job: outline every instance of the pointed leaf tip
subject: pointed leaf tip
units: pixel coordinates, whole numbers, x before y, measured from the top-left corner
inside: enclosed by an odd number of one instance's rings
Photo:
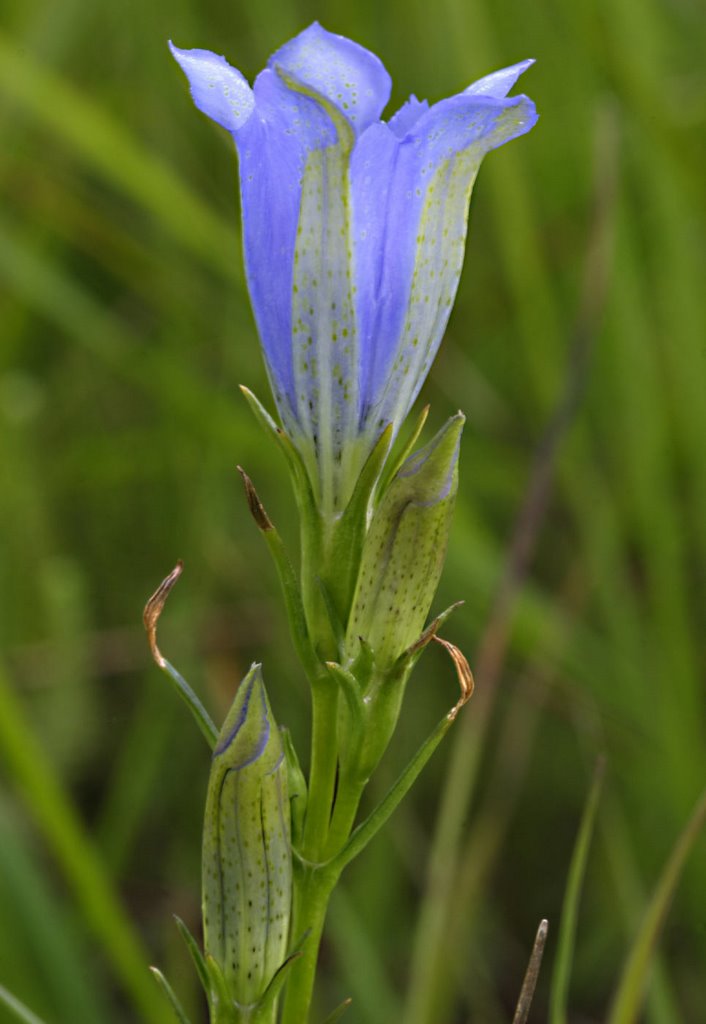
[[[273,531],[274,527],[256,491],[251,479],[242,467],[238,464],[237,469],[242,479],[244,486],[250,512],[258,528],[263,532],[268,532]]]

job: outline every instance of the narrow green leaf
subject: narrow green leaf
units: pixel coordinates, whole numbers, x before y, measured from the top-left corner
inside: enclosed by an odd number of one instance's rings
[[[363,694],[359,682],[351,673],[336,662],[327,662],[326,666],[333,681],[343,694],[345,703],[340,709],[338,726],[339,738],[339,773],[336,806],[338,805],[347,781],[356,776],[368,717],[366,706],[363,701]]]
[[[291,815],[292,841],[293,846],[297,846],[302,838],[308,799],[308,792],[306,780],[289,730],[283,726],[279,726],[283,744],[287,767],[287,789]]]
[[[13,1014],[17,1019],[25,1024],[44,1024],[44,1022],[9,991],[0,984],[0,1003]]]
[[[191,713],[196,723],[211,749],[215,746],[218,730],[206,709],[191,687],[174,666],[166,659],[162,659],[162,663],[158,665],[172,681],[178,694]]]
[[[357,480],[351,497],[343,515],[343,521],[349,520],[355,523],[361,518],[365,519],[371,495],[379,478],[390,448],[392,437],[392,424],[389,424],[381,434],[369,455]]]
[[[148,600],[143,613],[143,620],[154,662],[161,668],[174,684],[178,694],[189,709],[211,749],[215,747],[218,735],[218,730],[205,708],[190,686],[177,670],[162,655],[157,644],[157,628],[160,617],[168,596],[183,570],[183,564],[179,561],[173,571],[162,581],[157,589]]]
[[[321,601],[326,617],[326,622],[335,640],[337,652],[341,650],[343,645],[345,634],[344,623],[342,619],[332,593],[327,583],[322,577],[317,575],[316,580],[317,591],[320,597]]]
[[[409,437],[396,457],[391,457],[382,473],[377,491],[377,501],[383,495],[387,487],[405,461],[411,453],[421,433],[427,419],[430,408],[427,404],[422,410]]]
[[[585,806],[572,856],[564,899],[559,930],[557,954],[552,977],[550,1001],[550,1024],[568,1024],[568,997],[577,927],[578,912],[590,847],[593,834],[604,773],[604,762],[602,758],[596,765],[593,780]]]
[[[223,972],[219,964],[212,955],[207,952],[204,959],[210,982],[210,988],[212,999],[212,1004],[224,1006],[231,1006],[233,1001],[226,981],[224,977]]]
[[[674,846],[644,916],[621,976],[608,1020],[608,1024],[633,1024],[638,1018],[644,999],[648,976],[658,939],[678,883],[687,859],[700,832],[706,822],[706,790],[704,790],[698,800],[690,818]]]
[[[382,433],[366,460],[354,488],[351,498],[335,529],[328,565],[333,571],[326,580],[332,591],[340,617],[346,622],[355,590],[363,545],[368,522],[368,514],[371,498],[388,454],[392,438],[391,423]]]
[[[170,985],[160,970],[153,966],[149,968],[156,980],[160,988],[170,1004],[179,1023],[180,1024],[191,1024],[178,998]]]
[[[238,286],[242,280],[242,273],[232,273],[240,258],[235,233],[184,184],[167,165],[151,154],[119,123],[107,115],[105,106],[94,100],[89,90],[79,90],[49,68],[46,63],[34,58],[30,50],[14,44],[11,36],[0,30],[0,90],[73,151],[108,182],[150,212],[177,239],[211,266],[227,275]]]
[[[324,559],[322,548],[323,526],[312,486],[312,479],[301,454],[289,436],[279,427],[253,392],[241,384],[241,390],[257,421],[265,432],[276,441],[285,458],[295,496],[300,521],[302,597],[311,643],[316,651],[321,646],[333,656],[338,648],[331,634],[328,622],[328,614],[322,606],[322,599],[317,578]]]
[[[407,794],[452,724],[454,719],[447,715],[439,723],[422,745],[379,805],[359,827],[351,834],[350,838],[339,854],[331,860],[331,869],[339,873],[356,857],[358,856],[387,821]]]
[[[310,480],[305,464],[299,452],[289,437],[275,421],[254,393],[247,386],[241,385],[240,389],[256,419],[265,432],[276,441],[284,455],[292,478],[296,498],[301,510],[306,509],[310,512],[316,507]]]
[[[253,1017],[253,1024],[269,1024],[272,1018],[273,1009],[285,983],[288,979],[291,968],[304,954],[299,950],[290,955],[276,972],[255,1011]]]
[[[206,995],[210,997],[210,981],[204,958],[198,944],[185,923],[180,917],[174,914],[174,919],[177,927],[186,945],[195,967],[200,981]]]
[[[270,519],[262,503],[248,474],[239,465],[237,468],[243,481],[251,514],[267,545],[275,565],[283,592],[292,641],[298,656],[309,677],[320,672],[320,663],[310,639],[298,576],[290,559],[281,536]]]
[[[352,717],[356,728],[362,727],[364,720],[364,708],[360,686],[353,674],[336,662],[327,662],[326,667],[332,677],[340,688]]]

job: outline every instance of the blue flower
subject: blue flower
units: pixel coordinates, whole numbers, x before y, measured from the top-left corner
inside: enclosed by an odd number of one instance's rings
[[[537,118],[533,103],[526,96],[506,96],[531,60],[491,74],[456,95],[432,105],[413,97],[386,122],[380,119],[392,85],[378,57],[346,38],[331,34],[315,23],[277,51],[252,86],[220,56],[204,50],[171,50],[189,79],[195,106],[233,134],[239,157],[245,260],[249,289],[275,399],[284,428],[302,453],[324,514],[334,515],[344,507],[367,455],[389,423],[395,435],[410,409],[427,374],[446,327],[462,267],[470,194],[484,154],[531,129]]]

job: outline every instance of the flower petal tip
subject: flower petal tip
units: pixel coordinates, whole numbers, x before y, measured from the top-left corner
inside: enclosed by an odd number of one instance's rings
[[[535,58],[530,58],[490,74],[471,84],[465,91],[465,95],[485,95],[497,99],[504,99],[524,72],[535,62]]]
[[[315,21],[273,54],[268,63],[270,68],[281,68],[296,80],[319,93],[335,105],[359,133],[378,119],[389,98],[391,90],[391,79],[380,59],[367,49],[347,38],[330,32]]]
[[[188,79],[192,97],[197,108],[221,126],[232,132],[242,127],[250,117],[255,104],[253,92],[243,75],[229,64],[224,57],[203,49],[181,50],[170,41],[169,45],[172,55],[179,64]]]

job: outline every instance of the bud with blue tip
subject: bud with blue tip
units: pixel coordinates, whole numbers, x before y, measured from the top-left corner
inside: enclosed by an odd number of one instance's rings
[[[260,1008],[272,981],[286,960],[291,902],[291,871],[290,812],[287,788],[287,768],[281,734],[273,718],[259,665],[255,664],[242,682],[216,742],[209,780],[204,827],[202,868],[204,943],[207,962],[212,963],[212,976],[220,980],[212,999],[229,1003],[215,1019],[231,1022],[263,1020]]]

